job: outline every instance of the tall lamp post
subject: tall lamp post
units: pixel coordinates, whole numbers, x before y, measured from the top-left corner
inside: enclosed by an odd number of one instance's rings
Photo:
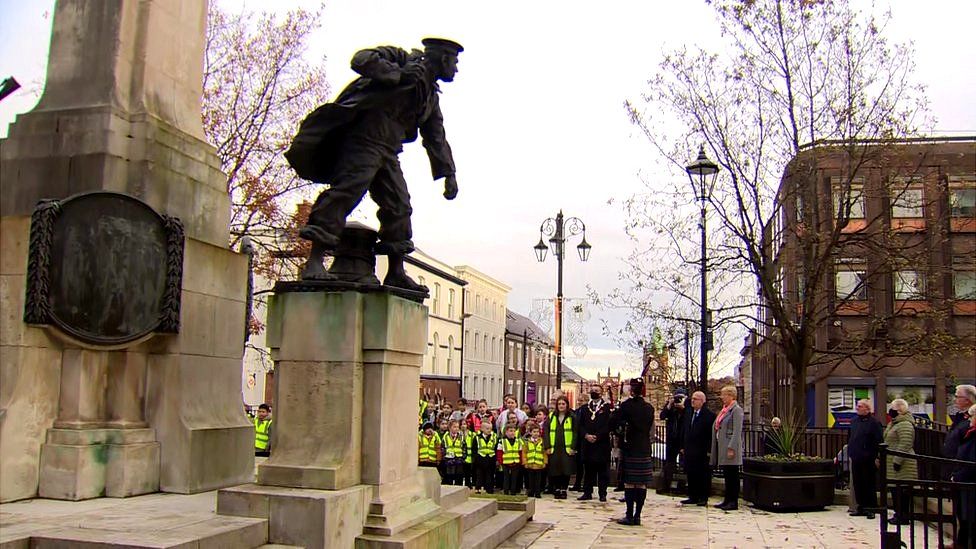
[[[534,247],[538,262],[544,262],[548,248],[552,248],[557,264],[557,295],[555,305],[555,346],[557,363],[556,374],[556,383],[560,385],[562,378],[562,362],[563,288],[563,261],[565,253],[565,243],[568,238],[577,235],[582,235],[582,241],[576,246],[581,261],[587,261],[591,250],[591,246],[585,239],[585,224],[577,217],[564,218],[561,209],[555,218],[548,218],[540,225],[540,240]],[[548,237],[549,246],[544,242],[544,237]]]
[[[707,352],[713,348],[712,335],[710,329],[710,316],[707,305],[707,264],[706,241],[706,203],[709,198],[719,171],[719,167],[707,158],[702,145],[699,152],[697,159],[685,168],[692,186],[696,200],[700,202],[700,229],[701,247],[700,270],[700,328],[701,332],[700,343],[700,364],[699,389],[704,391],[707,386],[708,365],[707,360]]]

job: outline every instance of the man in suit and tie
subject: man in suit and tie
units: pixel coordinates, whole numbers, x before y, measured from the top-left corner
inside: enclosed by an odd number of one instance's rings
[[[705,406],[706,398],[704,392],[698,391],[693,393],[690,399],[691,409],[684,415],[683,436],[681,454],[687,478],[688,498],[680,502],[687,505],[693,504],[701,506],[707,505],[711,478],[709,460],[709,455],[711,448],[711,433],[716,415]]]

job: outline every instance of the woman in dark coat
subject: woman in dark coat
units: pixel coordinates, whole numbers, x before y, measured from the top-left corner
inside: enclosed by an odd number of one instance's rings
[[[654,423],[654,407],[644,399],[645,389],[643,379],[635,378],[630,381],[632,397],[620,405],[610,418],[611,430],[618,433],[621,439],[621,469],[625,490],[626,516],[616,521],[623,525],[639,525],[642,509],[646,498],[647,488],[653,486],[653,471],[651,453],[651,435]]]
[[[555,499],[566,499],[569,477],[573,474],[575,466],[575,448],[577,444],[576,418],[570,407],[567,397],[560,395],[557,400],[555,408],[549,417],[544,428],[546,434],[543,438],[546,451],[549,455],[548,466],[548,474]]]

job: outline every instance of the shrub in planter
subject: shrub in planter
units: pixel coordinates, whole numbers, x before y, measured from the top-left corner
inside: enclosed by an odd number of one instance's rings
[[[767,445],[774,452],[766,456],[743,459],[743,497],[757,507],[773,511],[806,511],[819,510],[833,502],[834,486],[833,460],[804,455],[799,449],[805,437],[805,422],[794,413],[781,426],[766,432]]]

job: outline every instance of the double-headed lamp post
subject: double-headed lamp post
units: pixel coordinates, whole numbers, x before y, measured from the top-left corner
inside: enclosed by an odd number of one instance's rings
[[[707,265],[706,242],[706,203],[714,186],[719,171],[719,167],[707,158],[702,145],[699,152],[697,159],[685,168],[692,186],[696,200],[700,202],[700,229],[701,247],[700,270],[700,328],[701,332],[700,343],[700,364],[699,389],[704,391],[707,386],[707,376],[708,372],[707,353],[713,347],[712,341],[710,316],[707,305]]]
[[[562,360],[563,290],[563,264],[566,240],[571,236],[582,235],[582,239],[577,248],[580,260],[584,262],[588,260],[591,248],[585,237],[585,224],[577,217],[564,218],[561,209],[555,218],[548,218],[540,225],[540,240],[534,247],[538,262],[544,262],[548,248],[551,248],[557,262],[557,295],[555,305],[555,345],[557,365],[556,374],[556,385],[561,384],[562,376]],[[548,237],[549,247],[545,242],[544,237]]]

